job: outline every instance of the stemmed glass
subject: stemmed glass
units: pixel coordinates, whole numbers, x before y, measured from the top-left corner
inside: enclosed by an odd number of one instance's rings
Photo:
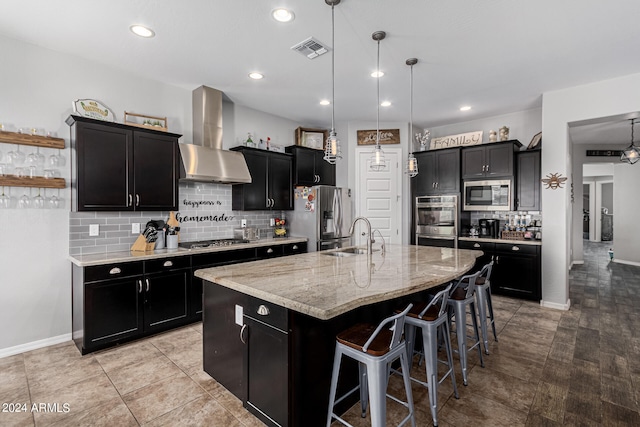
[[[33,207],[39,209],[45,208],[44,207],[45,203],[45,199],[41,196],[40,191],[42,189],[38,188],[38,194],[32,199]]]
[[[39,147],[38,146],[35,153],[30,153],[27,157],[27,161],[29,165],[39,168],[43,167],[45,162],[45,156],[40,153],[39,151]]]
[[[16,150],[14,151],[9,151],[7,154],[10,165],[11,164],[14,166],[19,166],[23,164],[24,164],[26,157],[25,153],[20,151],[19,146],[20,145],[16,145]]]
[[[61,199],[58,197],[59,196],[59,192],[60,190],[58,189],[58,196],[52,195],[48,200],[49,207],[54,209],[59,207],[61,202]]]
[[[18,208],[22,209],[26,209],[31,207],[31,197],[25,193],[19,198],[18,203]]]
[[[64,156],[61,155],[60,149],[58,149],[58,153],[56,154],[52,154],[49,158],[49,164],[50,166],[55,168],[56,167],[64,166],[66,161]]]
[[[2,193],[0,196],[0,208],[9,208],[11,203],[11,199],[10,196],[6,195],[5,192],[5,188],[3,185],[2,189]]]

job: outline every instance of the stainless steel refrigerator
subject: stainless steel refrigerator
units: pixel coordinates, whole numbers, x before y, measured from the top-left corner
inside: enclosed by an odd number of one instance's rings
[[[331,186],[316,186],[312,187],[295,187],[294,211],[286,214],[289,220],[290,236],[308,237],[308,251],[318,251],[343,247],[352,245],[352,239],[348,232],[351,222],[351,200],[348,190]]]

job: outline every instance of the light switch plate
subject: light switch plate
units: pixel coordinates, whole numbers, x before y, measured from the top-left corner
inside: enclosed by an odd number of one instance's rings
[[[89,229],[89,236],[96,237],[94,236],[99,236],[99,224],[90,224]]]
[[[246,219],[242,219],[241,222],[241,227],[244,228],[247,226],[247,221]]]
[[[235,308],[235,322],[238,326],[242,326],[243,324],[243,307],[239,305],[236,305]]]
[[[131,223],[132,227],[131,230],[132,234],[140,234],[140,223]]]

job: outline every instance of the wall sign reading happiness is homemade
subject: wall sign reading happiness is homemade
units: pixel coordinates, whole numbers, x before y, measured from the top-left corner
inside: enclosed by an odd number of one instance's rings
[[[399,129],[381,129],[379,138],[380,138],[380,144],[400,144],[400,134]],[[376,130],[357,130],[357,145],[376,145]]]
[[[483,131],[476,131],[463,134],[460,134],[442,137],[432,139],[430,149],[436,149],[452,147],[460,147],[465,146],[478,145],[482,143]]]

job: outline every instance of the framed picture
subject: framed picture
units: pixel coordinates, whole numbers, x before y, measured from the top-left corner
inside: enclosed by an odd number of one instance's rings
[[[535,135],[534,136],[531,141],[527,147],[527,149],[531,149],[540,148],[542,136],[542,132],[540,132]]]
[[[328,137],[328,131],[324,129],[317,129],[298,127],[295,132],[295,141],[296,145],[320,150],[324,150],[326,141]]]
[[[400,133],[399,129],[380,129],[380,144],[400,144]],[[377,130],[357,130],[357,145],[372,145],[376,144],[377,134],[376,136]]]

